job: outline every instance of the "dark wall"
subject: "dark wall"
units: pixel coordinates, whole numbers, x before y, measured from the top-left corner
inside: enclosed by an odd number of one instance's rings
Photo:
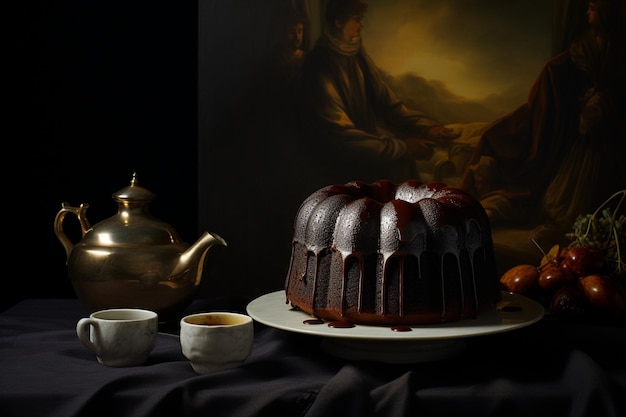
[[[289,19],[295,9],[305,10],[306,0],[261,0],[215,1],[203,0],[199,4],[199,183],[199,227],[220,234],[228,243],[228,247],[222,250],[217,261],[208,263],[204,282],[206,294],[234,295],[251,299],[269,292],[282,289],[288,271],[293,231],[293,219],[300,204],[313,189],[295,181],[303,171],[286,169],[288,143],[294,143],[296,137],[291,129],[293,103],[288,78],[279,76],[289,73],[277,69],[284,64],[284,51]],[[314,1],[310,7],[320,6]]]
[[[199,237],[197,222],[197,3],[193,1],[175,2],[160,0],[145,2],[119,0],[50,2],[41,0],[21,5],[10,41],[15,48],[14,56],[4,61],[11,68],[10,123],[4,140],[11,146],[4,153],[5,210],[7,214],[4,233],[6,271],[15,271],[3,281],[0,308],[5,308],[26,297],[74,297],[65,266],[65,251],[54,235],[53,222],[63,200],[75,205],[89,203],[88,218],[93,224],[115,214],[117,207],[110,195],[128,184],[135,171],[141,184],[157,195],[150,207],[153,215],[171,224],[188,243]]]

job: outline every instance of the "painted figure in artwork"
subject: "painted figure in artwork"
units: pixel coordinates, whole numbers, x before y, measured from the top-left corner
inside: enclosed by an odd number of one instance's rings
[[[273,85],[279,88],[291,89],[293,81],[298,73],[306,55],[305,42],[305,36],[308,23],[308,19],[304,13],[296,11],[291,11],[286,19],[284,38],[277,42],[278,50],[275,56],[269,66],[269,81]]]
[[[623,16],[618,0],[592,0],[588,2],[586,27],[567,49],[556,55],[547,62],[536,80],[525,104],[488,127],[482,136],[461,182],[461,186],[476,195],[488,211],[493,223],[498,225],[537,226],[537,232],[561,236],[570,229],[578,215],[590,213],[618,190],[626,188],[626,137],[623,123],[626,118],[623,102],[626,91],[625,87]]]
[[[329,184],[355,180],[372,181],[383,178],[397,181],[417,177],[416,161],[428,159],[432,156],[434,144],[451,140],[456,136],[451,129],[445,127],[424,112],[407,108],[385,82],[379,70],[364,48],[361,36],[367,4],[359,0],[329,0],[325,13],[325,25],[321,36],[306,57],[301,69],[295,104],[297,111],[296,117],[300,127],[298,140],[301,148],[298,154],[306,154],[316,169],[310,171],[313,175],[303,181],[313,189]]]

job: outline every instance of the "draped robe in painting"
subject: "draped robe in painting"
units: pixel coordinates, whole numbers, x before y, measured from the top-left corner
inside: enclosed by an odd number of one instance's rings
[[[626,141],[623,126],[624,117],[620,94],[623,89],[623,76],[616,74],[617,66],[604,62],[595,42],[586,35],[546,63],[531,89],[527,102],[488,127],[482,136],[461,182],[461,187],[474,192],[486,208],[496,214],[496,219],[525,224],[553,223],[564,230],[570,229],[577,215],[590,213],[615,192],[626,187]],[[474,186],[474,172],[486,157],[495,161],[496,167],[488,181],[487,190],[477,191]],[[595,114],[593,121],[589,114]]]
[[[300,131],[299,139],[304,153],[311,158],[316,169],[309,179],[321,185],[357,180],[372,181],[383,178],[398,182],[410,178],[416,178],[415,160],[407,154],[407,147],[401,137],[426,137],[426,130],[437,123],[425,113],[407,108],[384,81],[379,70],[365,51],[362,46],[348,50],[342,49],[326,35],[321,37],[304,62],[300,75],[297,100]]]

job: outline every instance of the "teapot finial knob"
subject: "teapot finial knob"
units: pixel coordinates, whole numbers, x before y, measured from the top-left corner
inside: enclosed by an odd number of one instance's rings
[[[155,194],[148,190],[140,186],[137,177],[136,172],[134,172],[129,186],[127,186],[117,191],[113,196],[114,200],[125,204],[134,203],[146,203],[150,202],[155,198]]]

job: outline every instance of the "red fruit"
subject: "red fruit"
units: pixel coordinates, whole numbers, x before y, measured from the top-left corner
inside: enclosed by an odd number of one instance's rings
[[[601,272],[604,268],[605,264],[605,257],[603,252],[588,246],[579,246],[568,248],[564,254],[564,262],[567,268],[576,276],[580,277]]]
[[[504,290],[523,295],[530,295],[538,289],[538,279],[540,274],[539,270],[535,266],[527,264],[521,264],[511,268],[502,275],[500,279],[500,282]]]
[[[584,277],[579,280],[583,292],[590,305],[594,307],[598,311],[618,316],[626,315],[626,297],[621,286],[606,275],[597,274],[593,274]]]
[[[554,290],[573,281],[574,277],[572,273],[567,269],[561,267],[555,263],[548,263],[542,267],[538,280],[538,283],[541,288],[545,290]]]
[[[567,318],[574,319],[581,318],[586,314],[587,308],[587,300],[580,286],[574,284],[570,284],[561,287],[557,290],[552,298],[550,306],[550,310],[555,313],[562,315]]]

